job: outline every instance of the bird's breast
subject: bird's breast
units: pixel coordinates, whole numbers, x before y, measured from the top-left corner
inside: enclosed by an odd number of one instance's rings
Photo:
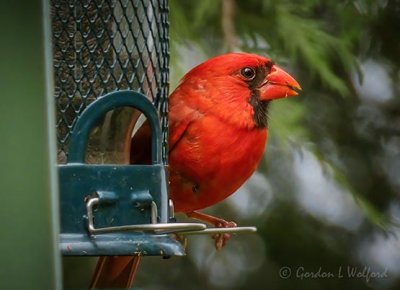
[[[264,151],[267,135],[267,129],[244,129],[229,125],[212,116],[208,116],[200,119],[190,124],[180,141],[169,154],[170,172],[170,193],[175,205],[175,209],[179,212],[188,212],[210,206],[226,198],[238,189],[251,175],[255,171]]]

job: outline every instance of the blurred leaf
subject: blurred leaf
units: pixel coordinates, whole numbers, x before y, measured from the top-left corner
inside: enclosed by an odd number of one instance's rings
[[[269,136],[276,139],[280,143],[284,145],[287,141],[292,140],[301,140],[308,141],[310,133],[304,125],[304,117],[306,112],[304,107],[301,103],[291,99],[289,100],[280,100],[273,103],[268,113],[269,121]]]
[[[322,30],[324,24],[318,20],[306,19],[291,13],[285,9],[279,9],[277,16],[277,32],[285,48],[294,60],[302,59],[308,68],[308,72],[312,75],[320,77],[322,81],[333,89],[338,91],[342,95],[346,95],[350,92],[343,79],[335,74],[330,63],[331,57],[338,57],[342,63],[348,63],[353,57],[340,40]]]

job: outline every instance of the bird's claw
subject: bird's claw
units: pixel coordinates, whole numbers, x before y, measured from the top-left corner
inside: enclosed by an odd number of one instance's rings
[[[186,213],[188,217],[196,219],[205,222],[209,224],[214,225],[215,228],[232,228],[237,227],[236,223],[231,221],[227,221],[223,219],[203,213],[197,211],[193,211],[193,212]],[[227,233],[219,233],[221,234],[216,234],[211,237],[215,240],[215,249],[220,250],[226,245],[227,241],[231,238],[231,235]]]
[[[226,244],[229,239],[231,238],[231,234],[225,233],[219,233],[221,234],[216,234],[211,237],[215,240],[215,247],[217,251],[221,250]],[[231,221],[228,221],[222,220],[218,222],[215,225],[216,228],[230,228],[237,227],[237,224]]]

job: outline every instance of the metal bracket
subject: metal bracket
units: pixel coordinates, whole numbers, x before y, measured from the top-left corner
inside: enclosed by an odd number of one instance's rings
[[[163,234],[168,233],[183,232],[187,233],[191,231],[201,231],[206,229],[206,225],[201,223],[157,223],[157,206],[153,201],[151,204],[151,208],[152,212],[151,216],[152,224],[141,224],[118,226],[111,227],[95,228],[94,221],[93,208],[100,203],[100,198],[96,197],[92,197],[87,200],[86,205],[87,214],[88,222],[88,230],[91,235],[120,232],[132,231],[130,232],[153,232],[156,234]]]

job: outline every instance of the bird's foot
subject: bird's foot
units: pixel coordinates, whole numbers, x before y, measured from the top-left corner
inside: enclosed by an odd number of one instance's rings
[[[217,228],[230,228],[237,227],[236,223],[232,221],[227,221],[223,219],[196,211],[192,211],[194,212],[187,213],[187,216],[210,224]],[[219,233],[221,234],[216,234],[211,237],[215,240],[215,249],[220,250],[226,245],[227,241],[231,238],[231,235],[227,233]]]
[[[219,233],[221,234],[216,234],[211,237],[215,240],[215,248],[218,250],[220,250],[226,245],[227,241],[231,238],[231,234],[227,233]],[[236,223],[232,221],[228,221],[222,220],[215,225],[215,227],[220,228],[230,228],[237,227],[237,225]]]

